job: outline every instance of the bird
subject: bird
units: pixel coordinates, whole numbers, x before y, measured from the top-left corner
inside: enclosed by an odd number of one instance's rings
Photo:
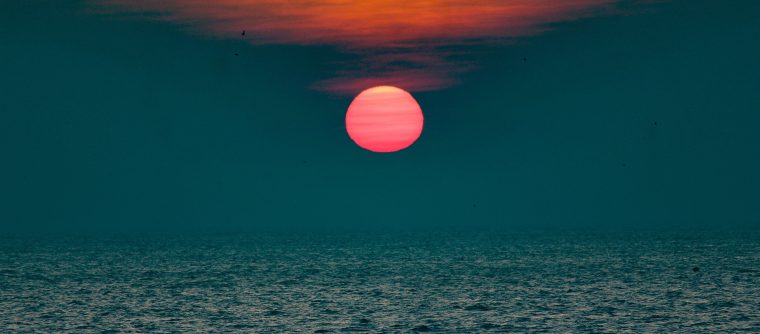
[[[244,29],[241,33],[241,36],[245,36],[246,32]]]
[[[240,55],[238,53],[234,53],[235,57],[236,56]]]
[[[658,122],[656,121],[654,121],[653,124],[654,126],[658,126]]]

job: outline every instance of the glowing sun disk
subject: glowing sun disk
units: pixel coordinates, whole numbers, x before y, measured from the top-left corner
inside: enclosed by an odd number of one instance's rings
[[[424,119],[420,106],[411,94],[399,88],[390,86],[378,86],[363,91],[355,98],[349,107],[346,116],[346,128],[349,136],[355,143],[361,147],[374,152],[395,152],[406,148],[413,144],[421,135]]]

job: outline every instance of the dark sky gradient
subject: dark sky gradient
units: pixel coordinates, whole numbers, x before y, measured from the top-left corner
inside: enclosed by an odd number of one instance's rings
[[[0,233],[82,231],[129,232],[300,230],[343,228],[416,228],[633,227],[704,227],[757,228],[760,224],[760,29],[760,3],[749,1],[654,1],[632,14],[591,18],[557,25],[551,32],[518,40],[514,44],[464,49],[477,68],[458,77],[459,84],[448,89],[414,94],[426,114],[425,130],[416,145],[396,154],[375,154],[358,148],[347,136],[342,122],[350,99],[310,89],[315,82],[334,74],[333,65],[351,58],[329,46],[266,46],[189,34],[174,24],[91,15],[85,3],[69,1],[2,1],[0,11]]]

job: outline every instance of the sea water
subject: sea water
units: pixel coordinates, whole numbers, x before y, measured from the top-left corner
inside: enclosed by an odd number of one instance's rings
[[[546,233],[418,233],[342,233],[238,234],[203,236],[0,237],[0,333],[44,332],[49,333],[129,332],[152,333],[195,332],[298,333],[373,332],[511,333],[613,333],[634,332],[657,333],[760,333],[760,240],[756,233]]]

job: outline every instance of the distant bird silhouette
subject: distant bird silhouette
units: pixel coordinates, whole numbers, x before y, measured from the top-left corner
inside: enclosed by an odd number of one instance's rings
[[[246,32],[244,29],[241,33],[241,36],[245,36]]]
[[[235,57],[236,56],[240,55],[238,53],[234,53]]]
[[[693,267],[692,270],[694,272],[698,272],[700,270],[699,267]]]
[[[527,58],[524,57],[523,60],[525,62],[527,62]]]
[[[656,121],[654,121],[653,124],[654,126],[658,126],[658,122]]]

